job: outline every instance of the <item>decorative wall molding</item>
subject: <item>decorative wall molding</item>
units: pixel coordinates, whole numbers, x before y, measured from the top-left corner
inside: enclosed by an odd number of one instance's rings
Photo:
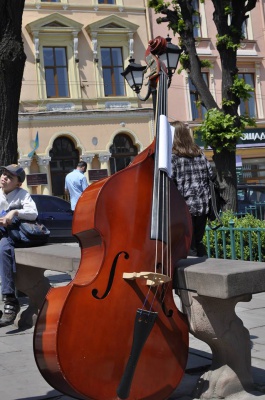
[[[21,158],[18,161],[19,165],[23,168],[29,168],[31,164],[32,160],[32,158],[28,157],[23,158],[25,157]]]
[[[34,35],[34,39],[33,37],[34,42],[35,52],[35,59],[38,64],[40,62],[39,49],[39,38],[38,33],[35,32]]]
[[[48,166],[51,160],[51,157],[47,156],[38,156],[37,158],[37,162],[39,166]]]
[[[73,45],[74,53],[75,61],[78,62],[79,62],[78,49],[78,33],[79,32],[75,31],[72,33],[73,37]]]
[[[98,55],[97,48],[98,42],[97,37],[98,33],[97,32],[93,32],[91,33],[92,39],[92,46],[93,56],[94,62],[98,62]]]
[[[101,163],[106,162],[108,162],[110,157],[111,157],[111,153],[102,153],[98,155],[99,159],[99,160]]]
[[[93,160],[94,156],[95,158],[95,153],[91,153],[87,154],[82,154],[80,157],[81,160],[89,164],[91,164]]]

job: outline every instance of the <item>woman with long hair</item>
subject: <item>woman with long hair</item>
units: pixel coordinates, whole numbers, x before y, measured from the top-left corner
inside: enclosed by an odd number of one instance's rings
[[[210,192],[209,181],[213,175],[212,169],[209,162],[206,158],[199,146],[195,143],[193,138],[187,125],[179,121],[170,124],[175,128],[174,135],[172,153],[172,177],[178,189],[184,198],[191,214],[193,227],[193,233],[190,252],[189,255],[201,257],[208,255],[202,241],[205,231],[207,219],[207,215],[209,211]]]

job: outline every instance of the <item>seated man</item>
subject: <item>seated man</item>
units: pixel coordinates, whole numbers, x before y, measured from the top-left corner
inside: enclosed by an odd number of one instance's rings
[[[15,255],[14,249],[15,245],[14,241],[9,237],[7,227],[12,224],[13,217],[20,219],[32,221],[36,220],[38,213],[35,203],[28,192],[20,187],[25,179],[25,171],[19,165],[14,164],[4,167],[0,167],[2,170],[0,178],[0,262],[1,288],[4,305],[4,311],[0,320],[0,326],[10,325],[15,319],[20,309],[19,303],[16,297],[15,292],[14,273],[16,272]]]

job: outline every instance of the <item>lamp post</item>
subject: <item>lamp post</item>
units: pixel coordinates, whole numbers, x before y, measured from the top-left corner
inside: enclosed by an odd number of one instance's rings
[[[154,76],[157,71],[155,66],[155,73],[152,64],[157,63],[162,64],[162,65],[166,71],[168,79],[168,87],[170,87],[173,74],[174,74],[178,64],[180,55],[182,51],[178,46],[171,43],[171,39],[168,34],[166,39],[159,37],[150,41],[146,54],[150,54],[146,58],[147,62],[147,66],[143,66],[140,64],[136,64],[133,58],[129,59],[129,64],[121,74],[126,80],[133,91],[136,92],[137,96],[141,101],[146,101],[149,97],[152,92],[154,109],[155,111],[155,103],[156,85],[153,84]],[[150,68],[147,93],[145,97],[141,97],[140,92],[142,88],[144,75],[148,70]],[[162,43],[161,47],[157,46],[158,41]],[[151,61],[149,60],[151,55]]]

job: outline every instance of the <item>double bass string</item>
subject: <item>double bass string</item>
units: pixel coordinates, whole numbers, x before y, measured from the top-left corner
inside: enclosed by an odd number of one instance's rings
[[[156,247],[158,248],[159,229],[159,216],[161,216],[162,223],[161,232],[161,241],[162,243],[161,250],[162,270],[164,274],[170,276],[170,268],[169,264],[170,254],[170,245],[171,245],[169,228],[170,224],[170,209],[169,205],[170,201],[169,190],[170,186],[169,183],[169,179],[166,173],[158,169],[154,172],[157,176],[158,182],[158,188],[161,188],[161,180],[162,178],[162,197],[159,189],[158,192],[157,213],[156,235],[156,239],[157,243]],[[159,143],[160,137],[160,122],[159,115],[167,115],[167,77],[162,68],[160,72],[158,95],[158,99],[156,113],[156,139]],[[166,245],[166,271],[165,266],[164,248]],[[156,148],[158,152],[159,144],[158,142]],[[157,266],[157,257],[156,259],[156,264]],[[158,153],[156,158],[158,158]],[[161,213],[158,211],[161,210]]]
[[[161,273],[171,277],[171,233],[169,228],[170,224],[171,209],[170,206],[170,192],[169,178],[166,172],[160,171],[156,166],[155,169],[154,174],[157,180],[157,185],[158,189],[157,193],[156,212],[156,233],[155,237],[156,243],[156,247],[154,265],[154,270],[157,274],[158,265],[161,266]],[[156,110],[156,152],[157,150],[156,159],[160,156],[158,155],[160,132],[160,124],[159,115],[167,115],[167,82],[166,75],[162,69],[159,74],[160,78],[158,84],[157,98],[158,98]],[[164,300],[168,286],[168,285],[163,284],[162,297],[162,303]],[[161,263],[158,263],[158,250],[159,238],[161,242],[161,248],[160,255]],[[158,285],[154,298],[157,296],[158,290]],[[162,194],[160,189],[160,188],[162,188]]]
[[[156,97],[157,97],[155,114],[156,134],[156,161],[154,169],[154,174],[156,182],[153,183],[157,189],[156,194],[157,197],[155,203],[155,248],[154,269],[154,273],[160,273],[169,277],[172,275],[171,262],[171,240],[170,221],[171,215],[169,175],[164,171],[159,170],[157,160],[159,156],[160,122],[159,115],[167,115],[167,77],[164,71],[160,69]],[[148,297],[149,299],[151,292],[153,296],[149,308],[149,312],[152,312],[154,301],[160,292],[160,302],[163,304],[169,285],[162,281],[156,285],[156,289],[152,291],[152,285],[150,285],[142,305],[142,312],[146,308]],[[159,243],[161,244],[159,248]]]
[[[163,187],[166,187],[166,196],[163,200],[163,214],[164,216],[163,220],[166,226],[165,229],[166,238],[163,238],[162,245],[162,268],[164,274],[170,277],[172,276],[171,269],[171,232],[169,228],[170,224],[171,208],[170,194],[170,190],[169,179],[166,173],[162,173],[163,178],[164,182],[163,183]],[[169,286],[167,283],[164,283],[160,301],[163,303]],[[165,252],[164,250],[165,247]]]

